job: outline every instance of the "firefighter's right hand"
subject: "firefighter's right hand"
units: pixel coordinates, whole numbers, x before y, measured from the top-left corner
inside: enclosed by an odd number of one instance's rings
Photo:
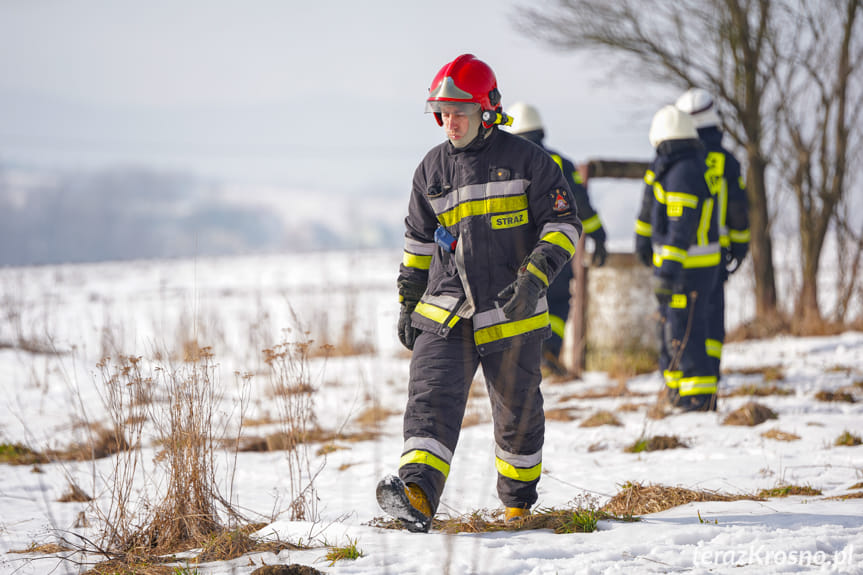
[[[402,303],[400,307],[400,311],[398,323],[398,334],[400,342],[409,350],[413,350],[414,344],[420,330],[412,326],[411,319],[411,314],[417,304],[409,305]]]
[[[661,306],[668,305],[672,299],[673,289],[673,282],[670,278],[659,276],[654,276],[653,283],[654,293],[658,302]]]
[[[643,236],[636,235],[635,248],[636,254],[639,260],[644,266],[651,267],[653,260],[653,251],[650,239]]]
[[[546,287],[540,279],[530,272],[520,271],[515,281],[501,291],[497,297],[505,301],[502,310],[507,319],[513,321],[527,318],[534,314],[541,291]]]

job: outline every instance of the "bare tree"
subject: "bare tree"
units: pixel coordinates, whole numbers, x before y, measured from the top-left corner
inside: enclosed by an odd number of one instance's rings
[[[556,49],[575,51],[598,51],[622,58],[636,74],[649,81],[675,85],[682,89],[695,86],[710,90],[725,104],[724,129],[745,154],[751,228],[751,250],[755,279],[756,316],[765,319],[777,312],[777,302],[766,176],[769,155],[775,134],[765,106],[777,99],[768,97],[776,91],[773,13],[779,0],[681,0],[674,2],[666,0],[557,0],[553,5],[520,7],[519,31]]]
[[[863,71],[863,0],[812,3],[801,0],[792,0],[778,16],[785,22],[777,28],[782,37],[777,43],[780,65],[777,72],[783,96],[776,115],[782,138],[776,151],[783,181],[792,191],[796,200],[800,245],[801,286],[796,307],[805,323],[821,321],[822,314],[818,304],[818,272],[825,240],[832,225],[836,232],[840,256],[847,256],[848,242],[853,242],[854,228],[839,210],[849,192],[848,173],[851,166],[850,143],[860,141],[863,98],[860,82]],[[838,263],[851,265],[850,286],[857,277],[859,250],[855,257]],[[840,291],[836,309],[843,317],[847,309],[848,297]],[[840,269],[840,283],[847,280],[847,269]]]

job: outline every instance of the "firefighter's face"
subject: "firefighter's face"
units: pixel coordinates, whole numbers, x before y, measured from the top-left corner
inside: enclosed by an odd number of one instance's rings
[[[443,122],[443,126],[446,132],[447,138],[451,140],[454,144],[461,142],[467,136],[470,125],[470,116],[463,114],[460,110],[452,108],[449,112],[445,107],[440,114]]]

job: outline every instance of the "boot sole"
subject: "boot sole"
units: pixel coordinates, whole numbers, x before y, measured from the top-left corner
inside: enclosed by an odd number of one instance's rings
[[[381,480],[377,486],[376,493],[377,502],[384,512],[397,519],[411,532],[428,532],[431,525],[431,518],[424,515],[411,504],[405,492],[405,484],[399,477],[391,475]]]

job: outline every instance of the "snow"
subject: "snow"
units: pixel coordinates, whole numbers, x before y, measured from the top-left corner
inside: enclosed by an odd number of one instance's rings
[[[574,400],[574,395],[616,384],[603,372],[587,372],[583,380],[543,383],[546,409],[570,408],[574,421],[548,420],[538,507],[563,507],[588,497],[602,505],[629,481],[745,495],[785,483],[822,489],[823,495],[688,504],[644,516],[637,522],[602,521],[594,533],[556,535],[547,530],[447,535],[440,532],[417,534],[374,527],[372,519],[383,516],[375,500],[376,481],[396,470],[401,448],[401,415],[406,397],[409,359],[394,335],[397,312],[395,282],[400,252],[381,251],[93,264],[0,269],[0,380],[2,384],[0,443],[20,442],[39,449],[67,446],[82,433],[78,421],[105,421],[99,394],[99,359],[122,354],[151,358],[157,349],[173,349],[193,338],[212,348],[227,424],[236,426],[236,401],[245,393],[235,372],[251,374],[247,418],[278,417],[278,408],[264,391],[262,350],[309,330],[311,338],[336,343],[345,324],[354,326],[353,339],[373,344],[373,354],[308,360],[317,418],[322,429],[357,430],[356,417],[371,405],[393,413],[379,424],[381,435],[374,441],[336,442],[342,448],[323,456],[311,445],[309,469],[321,470],[314,483],[319,499],[316,520],[290,521],[286,503],[291,492],[286,451],[239,453],[233,483],[233,502],[254,519],[268,523],[257,536],[316,543],[312,549],[253,554],[236,560],[199,564],[198,574],[244,574],[262,565],[302,563],[332,574],[378,574],[729,573],[863,572],[863,499],[832,500],[863,480],[863,446],[838,447],[833,442],[844,431],[863,436],[863,333],[850,332],[828,337],[783,337],[725,345],[722,392],[763,381],[756,368],[776,367],[782,376],[774,383],[793,392],[788,395],[722,397],[718,413],[680,414],[658,420],[648,419],[644,406],[635,411],[614,411],[623,403],[649,403],[662,384],[657,372],[626,381],[633,396]],[[79,573],[79,567],[51,556],[13,553],[72,532],[93,535],[97,527],[73,528],[80,511],[95,519],[87,503],[57,503],[72,481],[105,500],[102,479],[110,474],[111,461],[46,464],[35,474],[29,466],[0,465],[0,574]],[[486,397],[477,397],[467,407],[481,422],[463,429],[438,516],[500,509],[495,490],[493,440]],[[767,405],[780,416],[752,428],[720,424],[731,411],[751,400]],[[691,447],[635,454],[623,450],[641,436],[675,435]],[[751,300],[737,276],[729,285],[729,316],[736,323],[748,317],[734,303]],[[328,565],[323,544],[343,546],[353,541],[364,556]],[[623,425],[582,428],[578,423],[600,409],[613,411]],[[855,389],[857,403],[816,401],[816,392]],[[10,344],[24,339],[60,353],[31,353]],[[798,435],[799,441],[784,442],[761,436],[771,428]],[[219,458],[219,473],[228,478],[231,458]],[[147,445],[143,460],[152,461],[157,448]],[[276,428],[244,428],[253,436]]]

